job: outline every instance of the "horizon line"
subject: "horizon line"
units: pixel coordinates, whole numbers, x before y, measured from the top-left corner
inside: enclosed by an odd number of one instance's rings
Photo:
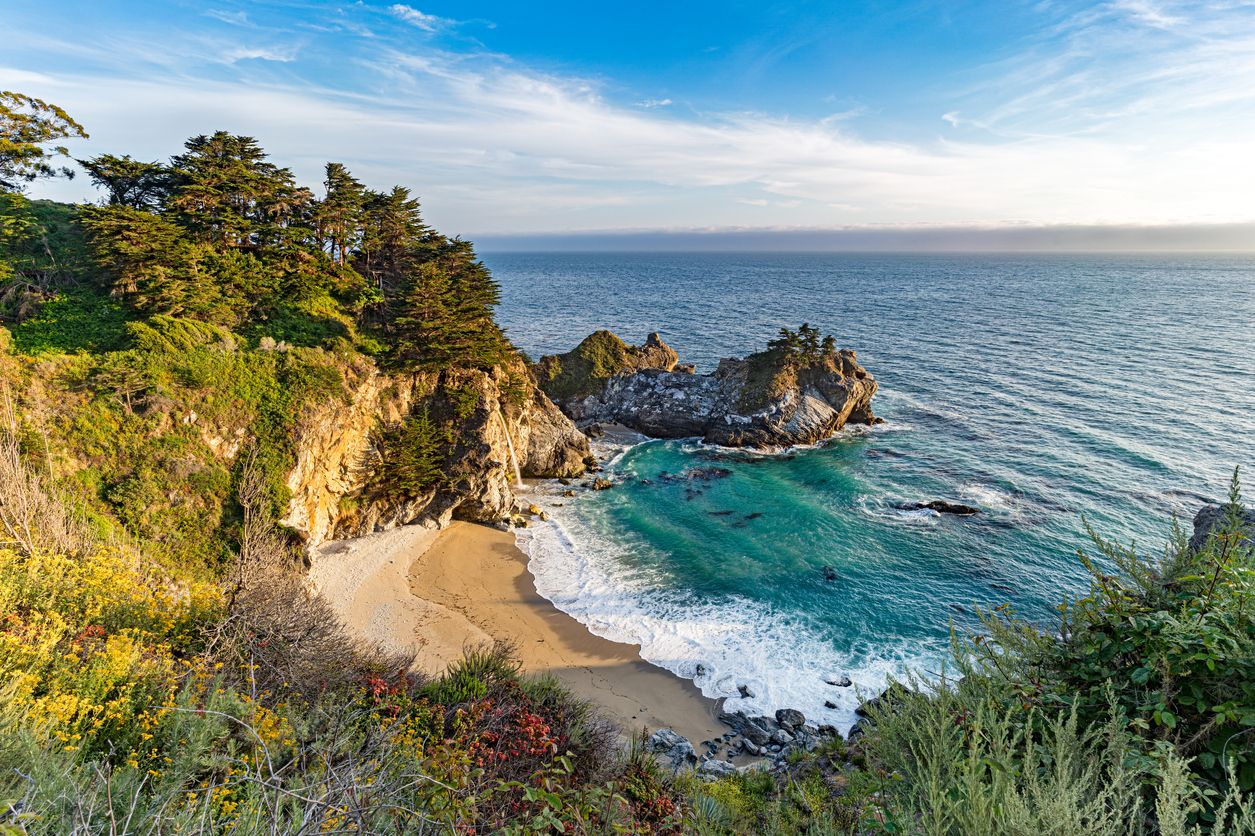
[[[720,252],[854,252],[877,253],[1164,254],[1255,254],[1255,222],[1227,222],[1147,225],[1075,225],[993,226],[941,225],[810,228],[638,229],[557,231],[541,233],[478,233],[467,236],[482,251],[511,252],[566,251],[572,252],[651,251]]]

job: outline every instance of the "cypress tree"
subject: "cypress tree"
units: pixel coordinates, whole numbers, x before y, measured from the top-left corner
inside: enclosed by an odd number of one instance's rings
[[[351,175],[346,167],[340,163],[328,162],[325,169],[325,196],[313,213],[319,237],[324,247],[338,265],[346,264],[348,253],[360,242],[363,217],[368,193],[362,184]]]
[[[119,156],[104,154],[91,158],[78,161],[88,173],[93,183],[107,191],[109,204],[125,206],[140,209],[153,209],[164,199],[168,183],[168,170],[158,162],[144,162],[135,160],[128,155]]]

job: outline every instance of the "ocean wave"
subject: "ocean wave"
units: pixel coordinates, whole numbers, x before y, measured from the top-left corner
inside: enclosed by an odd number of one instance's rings
[[[906,504],[905,500],[892,500],[882,497],[864,496],[859,498],[856,503],[860,511],[867,516],[895,523],[930,527],[938,525],[942,515],[931,508],[904,508],[899,505]]]
[[[528,566],[539,594],[602,638],[638,646],[643,659],[695,683],[706,697],[725,700],[726,710],[768,715],[781,708],[796,708],[816,722],[833,724],[844,732],[855,722],[858,703],[882,690],[890,676],[936,664],[946,651],[921,642],[889,642],[857,652],[840,652],[802,617],[738,596],[723,596],[716,600],[700,600],[683,590],[667,588],[664,579],[636,575],[616,556],[617,546],[597,539],[572,519],[552,520],[515,531],[519,546],[529,557]],[[843,675],[851,677],[852,687],[835,687],[827,681]],[[751,696],[741,696],[742,685]]]

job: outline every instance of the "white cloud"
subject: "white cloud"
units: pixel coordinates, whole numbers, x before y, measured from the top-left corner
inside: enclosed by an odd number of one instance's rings
[[[249,60],[259,60],[283,63],[289,63],[297,59],[298,49],[295,45],[274,47],[236,47],[230,49],[222,56],[226,63],[233,63]]]
[[[443,18],[425,13],[412,7],[401,4],[394,4],[388,8],[395,15],[406,22],[428,32],[435,32],[450,21]]]
[[[232,25],[245,26],[249,24],[248,13],[242,10],[236,11],[229,11],[217,9],[205,10],[204,15]]]
[[[1113,0],[1111,7],[1118,12],[1123,13],[1137,22],[1153,27],[1166,29],[1176,27],[1185,23],[1185,18],[1169,13],[1163,5],[1155,3],[1150,0]]]
[[[649,109],[670,106],[673,104],[673,100],[669,98],[650,98],[638,102],[638,106]]]

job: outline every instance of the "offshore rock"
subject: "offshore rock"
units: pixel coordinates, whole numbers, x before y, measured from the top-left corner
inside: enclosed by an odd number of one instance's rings
[[[700,436],[707,442],[726,446],[767,448],[812,443],[828,438],[849,423],[874,424],[871,402],[878,384],[858,362],[854,351],[831,348],[804,351],[777,346],[742,359],[724,359],[713,374],[702,375],[676,370],[675,353],[652,334],[646,344],[625,354],[614,351],[626,343],[604,330],[591,336],[571,353],[543,358],[537,368],[541,386],[578,425],[617,422],[646,435],[663,438]]]
[[[928,502],[916,502],[904,503],[897,506],[903,510],[931,510],[938,513],[962,516],[972,516],[980,513],[980,509],[969,505],[942,500],[933,500]]]

